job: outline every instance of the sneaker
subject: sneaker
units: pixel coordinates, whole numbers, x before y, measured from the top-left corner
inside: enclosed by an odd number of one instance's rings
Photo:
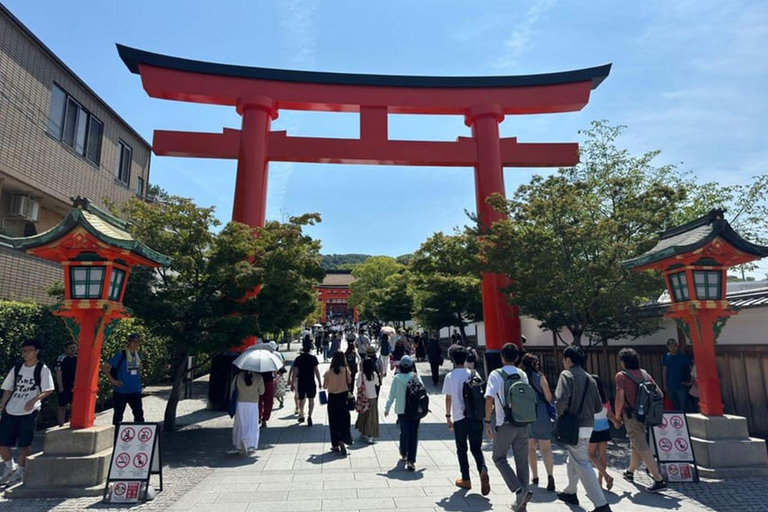
[[[373,437],[367,437],[367,440],[368,444],[375,444],[375,441]]]
[[[490,486],[489,477],[487,469],[482,469],[484,470],[480,473],[481,485],[481,494],[486,497],[490,492],[491,488]]]
[[[660,480],[662,481],[656,481],[650,486],[645,489],[647,491],[653,493],[659,492],[668,488],[667,482],[664,480]]]
[[[309,427],[313,426],[313,421],[311,416],[307,418],[307,426]]]
[[[456,487],[463,488],[461,489],[471,490],[472,486],[470,481],[472,480],[459,478],[455,480],[455,483]]]
[[[531,499],[533,495],[533,491],[529,489],[525,490],[518,491],[518,496],[515,505],[511,508],[515,512],[522,512],[527,510],[527,504]]]
[[[591,512],[612,512],[612,510],[609,505],[610,504],[606,504],[604,505],[596,508]]]
[[[267,423],[266,421],[262,421],[261,424],[260,428],[263,428],[261,429],[267,428]]]
[[[579,501],[576,494],[571,494],[562,492],[557,494],[557,499],[571,505],[578,505]]]
[[[345,443],[341,442],[339,445],[339,450],[341,454],[341,455],[346,456],[347,454],[347,449]]]
[[[407,470],[410,471],[415,471],[415,462],[407,462],[406,467]]]
[[[331,447],[331,451],[334,452],[338,452],[340,450],[338,446],[334,446],[336,447]]]
[[[554,478],[551,474],[549,477],[548,475],[548,483],[546,489],[548,491],[554,492],[555,490],[555,483]]]
[[[532,485],[537,486],[539,485],[539,478],[537,477],[532,479]]]
[[[8,478],[7,485],[8,487],[13,486],[22,482],[23,480],[23,471],[18,470],[13,473],[9,479]]]
[[[625,470],[622,474],[622,476],[625,480],[630,482],[634,482],[634,473],[629,471],[627,471]]]
[[[6,467],[3,473],[0,477],[0,485],[3,485],[7,483],[13,475],[17,472],[18,466],[14,465],[12,468]]]
[[[300,424],[304,422],[305,420],[305,418],[300,416],[298,419],[298,423]]]

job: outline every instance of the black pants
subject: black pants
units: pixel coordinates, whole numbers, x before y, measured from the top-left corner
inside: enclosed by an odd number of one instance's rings
[[[113,423],[116,426],[122,423],[126,405],[130,405],[135,422],[145,422],[144,417],[141,393],[123,393],[113,392],[113,406],[114,410]]]
[[[420,420],[415,420],[409,419],[403,414],[399,415],[398,414],[400,430],[400,446],[399,444],[400,455],[406,457],[407,462],[415,463],[416,459],[418,443],[418,431]]]
[[[478,471],[481,472],[486,468],[482,449],[483,433],[483,421],[464,418],[454,423],[454,432],[457,451],[462,479],[466,480],[470,479],[469,466],[467,451],[469,441],[469,448],[477,465]]]
[[[352,444],[351,432],[350,429],[351,425],[350,412],[347,406],[347,392],[341,393],[328,393],[328,417],[332,447],[337,447],[342,442],[346,444]]]
[[[429,363],[431,368],[432,380],[434,385],[437,386],[439,382],[440,362],[438,361],[430,361]]]

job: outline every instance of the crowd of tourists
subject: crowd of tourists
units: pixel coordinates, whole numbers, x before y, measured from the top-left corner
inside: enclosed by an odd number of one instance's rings
[[[468,451],[472,456],[480,478],[481,494],[488,495],[491,483],[482,447],[484,433],[493,443],[492,460],[514,500],[513,511],[524,511],[540,481],[538,459],[540,453],[546,475],[546,490],[556,492],[552,439],[567,447],[567,483],[556,496],[567,504],[578,505],[577,486],[581,483],[596,512],[611,511],[602,489],[611,490],[615,479],[608,471],[607,448],[612,426],[626,429],[631,449],[629,464],[621,476],[630,482],[642,462],[654,481],[646,490],[657,493],[667,487],[647,441],[646,430],[663,411],[664,394],[676,410],[693,411],[696,406],[695,367],[673,338],[668,341],[668,352],[662,361],[663,381],[660,387],[640,365],[639,353],[629,347],[618,352],[622,369],[615,375],[615,402],[610,404],[601,378],[584,370],[585,356],[578,346],[569,346],[562,352],[562,371],[553,390],[542,371],[540,359],[509,342],[500,351],[501,367],[483,378],[476,368],[479,354],[455,332],[447,354],[454,368],[443,379],[447,428],[454,433],[460,476],[455,483],[458,488],[472,489]],[[288,371],[274,341],[259,347],[276,353],[281,363],[272,371],[237,371],[230,385],[236,397],[232,444],[246,457],[258,450],[260,429],[267,427],[275,400],[283,408],[287,391],[293,391],[296,421],[312,428],[316,397],[326,406],[332,451],[344,456],[353,442],[352,427],[359,431],[362,441],[373,444],[380,435],[379,398],[384,380],[392,379],[383,409],[386,417],[394,410],[400,431],[399,453],[406,470],[416,471],[420,421],[429,413],[429,394],[416,368],[416,361],[428,361],[433,385],[438,386],[444,354],[437,339],[426,334],[382,329],[377,335],[348,327],[304,333],[301,350]],[[0,403],[0,452],[4,465],[0,485],[21,482],[42,401],[55,391],[58,395],[58,421],[63,424],[72,398],[78,347],[71,342],[57,360],[54,372],[38,360],[40,343],[32,339],[21,344],[21,358],[2,383],[3,394]],[[126,407],[131,407],[134,421],[142,421],[140,336],[131,334],[124,349],[110,357],[102,368],[113,387],[113,424],[121,424]],[[321,375],[319,357],[330,364]],[[12,447],[19,446],[18,463],[12,458]],[[358,413],[353,426],[351,412]]]

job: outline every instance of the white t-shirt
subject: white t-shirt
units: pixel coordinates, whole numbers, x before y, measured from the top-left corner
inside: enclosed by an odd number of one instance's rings
[[[356,348],[359,353],[365,353],[369,345],[370,347],[370,340],[367,336],[363,334],[358,337],[356,341]]]
[[[35,387],[34,374],[35,366],[30,366],[22,365],[20,372],[20,377],[16,390],[8,401],[5,407],[5,411],[9,414],[17,416],[28,415],[41,408],[41,402],[37,402],[32,410],[26,411],[25,406],[28,401],[38,396],[43,392],[54,390],[54,382],[49,368],[45,365],[42,366],[40,386],[42,390]],[[13,368],[7,376],[0,387],[3,390],[10,391],[14,390],[15,372]]]
[[[463,385],[471,375],[472,371],[466,368],[456,368],[446,375],[443,386],[442,393],[447,396],[451,396],[451,404],[453,419],[454,423],[465,418],[464,410],[465,406],[463,395]]]
[[[376,386],[380,384],[378,375],[374,372],[373,377],[370,381],[366,378],[364,373],[361,371],[358,373],[356,387],[358,390],[363,383],[365,386],[366,397],[369,399],[377,398],[376,390]]]
[[[494,397],[495,401],[495,413],[497,426],[501,426],[504,422],[503,404],[502,400],[503,390],[503,384],[505,379],[500,370],[494,370],[489,376],[486,390],[485,397]],[[502,369],[508,376],[516,373],[520,375],[523,382],[528,383],[527,375],[514,366],[506,365]]]

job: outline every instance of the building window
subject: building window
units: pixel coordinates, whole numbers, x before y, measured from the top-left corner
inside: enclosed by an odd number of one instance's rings
[[[144,194],[144,181],[143,177],[138,177],[137,180],[137,187],[136,191],[139,196],[143,196]]]
[[[109,300],[118,301],[120,296],[125,275],[125,271],[121,270],[122,269],[113,268],[110,283]]]
[[[721,271],[694,271],[693,276],[696,289],[696,298],[703,300],[721,300]]]
[[[120,140],[118,143],[117,152],[116,171],[117,179],[127,185],[130,183],[130,174],[132,158],[132,148],[124,142]]]
[[[688,301],[690,298],[686,276],[684,271],[669,275],[669,278],[674,298],[673,296],[675,302],[684,301]]]
[[[96,165],[100,164],[101,145],[103,132],[103,123],[80,105],[75,99],[70,96],[62,89],[54,84],[52,89],[50,114],[48,126],[48,133],[59,140]]]
[[[70,268],[71,294],[72,299],[101,299],[105,267],[101,266],[76,266]]]

